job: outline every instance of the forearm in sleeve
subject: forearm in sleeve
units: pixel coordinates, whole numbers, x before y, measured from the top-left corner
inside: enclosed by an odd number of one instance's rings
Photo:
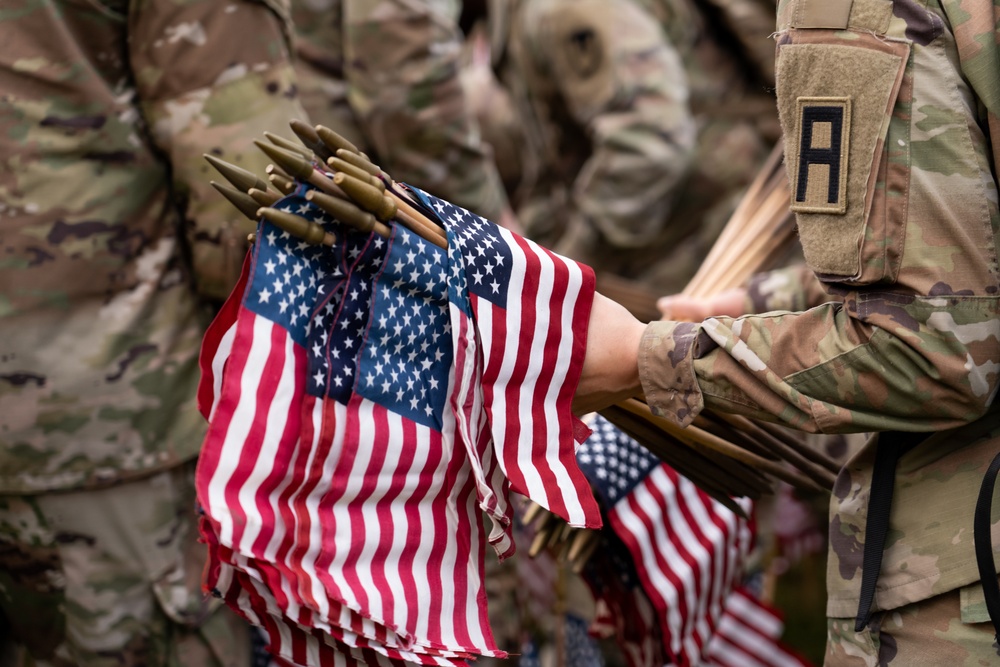
[[[705,407],[786,423],[801,430],[824,432],[859,432],[881,430],[930,431],[958,426],[982,416],[996,392],[1000,353],[996,298],[987,297],[917,297],[900,294],[854,292],[842,303],[830,303],[799,313],[782,312],[736,319],[712,318],[701,324],[662,322],[649,324],[639,350],[639,365],[644,391],[654,411],[686,425]]]

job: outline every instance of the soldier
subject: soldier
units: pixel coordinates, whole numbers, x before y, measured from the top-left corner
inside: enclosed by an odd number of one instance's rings
[[[710,318],[698,324],[667,321],[643,325],[606,299],[597,299],[577,406],[580,411],[642,391],[655,413],[687,425],[703,408],[740,413],[814,432],[879,432],[842,469],[832,496],[828,582],[826,665],[992,664],[998,658],[994,635],[1000,628],[995,555],[989,529],[996,531],[995,456],[1000,444],[1000,415],[994,406],[1000,366],[1000,279],[996,262],[999,222],[996,167],[1000,153],[1000,76],[996,27],[1000,8],[985,0],[956,3],[871,0],[824,2],[789,0],[778,11],[777,91],[793,202],[806,262],[835,300],[805,311],[778,311],[758,316]]]
[[[215,302],[231,290],[244,253],[250,222],[233,220],[233,208],[210,187],[206,151],[256,170],[264,159],[250,140],[303,114],[296,99],[280,3],[239,0],[42,0],[6,2],[0,16],[0,87],[3,91],[0,107],[0,211],[0,305],[0,608],[7,631],[28,665],[249,665],[250,634],[245,623],[202,594],[200,581],[205,556],[197,534],[193,472],[205,425],[195,406],[198,347]]]
[[[461,4],[447,0],[408,2],[401,0],[292,0],[298,59],[296,64],[303,104],[313,121],[331,127],[357,145],[397,179],[414,185],[509,227],[515,224],[489,146],[484,143],[460,80],[462,33],[457,25]]]
[[[492,3],[492,18],[498,74],[517,104],[529,147],[524,159],[522,182],[513,198],[518,219],[530,237],[599,271],[640,280],[663,294],[680,290],[691,276],[731,213],[739,194],[759,169],[778,135],[769,71],[753,66],[761,44],[771,48],[759,16],[773,17],[773,11],[766,3],[677,0],[520,0]]]

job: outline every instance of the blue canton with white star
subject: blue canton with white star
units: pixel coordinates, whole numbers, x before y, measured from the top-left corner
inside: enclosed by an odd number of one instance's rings
[[[576,455],[577,463],[608,508],[630,493],[647,475],[651,469],[660,465],[660,460],[602,416],[598,415],[591,426],[593,432],[578,449]]]
[[[314,305],[326,287],[324,281],[338,260],[335,249],[324,246],[310,245],[263,219],[258,223],[257,237],[258,241],[254,251],[255,265],[252,282],[244,297],[243,307],[283,327],[296,344],[305,346],[311,327],[311,318]],[[281,210],[299,215],[322,225],[329,230],[333,230],[334,222],[320,210],[312,206],[303,196],[305,190],[301,189],[278,201],[274,206]]]
[[[410,188],[424,203],[426,208],[433,211],[447,232],[449,249],[455,286],[452,295],[452,302],[463,308],[468,316],[472,310],[467,308],[468,298],[464,289],[503,308],[507,307],[508,289],[512,267],[511,251],[500,235],[498,226],[484,218],[451,203],[411,187]],[[459,280],[463,264],[467,280]],[[458,262],[455,254],[460,254],[463,260]]]
[[[373,283],[384,262],[389,243],[378,235],[357,233],[346,229],[336,245],[341,247],[342,261],[327,277],[328,288],[323,299],[316,303],[313,313],[313,326],[308,343],[307,392],[315,396],[324,396],[344,404],[348,403],[356,384],[358,358],[370,319]]]
[[[365,339],[365,348],[360,357],[356,390],[361,395],[415,422],[441,431],[442,415],[447,399],[448,380],[453,354],[448,299],[447,258],[444,251],[397,223],[393,228],[385,263],[376,281],[370,326]]]

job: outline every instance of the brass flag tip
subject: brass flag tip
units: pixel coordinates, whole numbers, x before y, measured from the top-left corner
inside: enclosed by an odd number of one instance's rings
[[[332,233],[327,231],[319,224],[290,212],[268,207],[260,207],[257,214],[289,234],[296,237],[309,244],[332,246],[336,241],[336,236]]]
[[[313,169],[311,163],[303,156],[269,143],[258,140],[254,140],[254,144],[276,163],[276,165],[293,177],[303,179],[308,178]]]
[[[210,185],[224,197],[247,218],[251,220],[256,220],[256,202],[246,194],[237,190],[231,186],[214,181],[210,181]]]
[[[301,156],[307,160],[311,160],[313,155],[312,150],[308,147],[300,144],[281,136],[265,130],[264,135],[270,143],[274,145]]]
[[[381,169],[370,161],[366,156],[351,152],[342,148],[336,151],[336,157],[341,159],[346,162],[367,173],[377,177],[381,174]]]
[[[238,190],[244,193],[252,187],[256,187],[262,189],[266,189],[267,184],[254,173],[225,161],[217,157],[207,154],[203,154],[204,158],[231,184]]]
[[[314,129],[322,143],[328,147],[335,155],[338,150],[346,150],[356,154],[360,153],[359,149],[350,141],[330,128],[323,125],[316,125]]]
[[[314,127],[299,119],[292,119],[289,123],[290,127],[295,134],[301,138],[305,137],[312,141],[319,141],[319,136]]]

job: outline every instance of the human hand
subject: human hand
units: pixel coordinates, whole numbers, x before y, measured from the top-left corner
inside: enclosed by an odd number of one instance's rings
[[[738,287],[720,293],[708,298],[697,298],[681,294],[662,297],[657,302],[657,307],[661,313],[663,320],[699,322],[714,316],[722,316],[739,317],[746,314],[746,288]]]
[[[573,403],[573,411],[577,414],[585,414],[642,393],[638,370],[638,351],[645,326],[620,304],[596,292],[590,316],[586,353],[581,377]]]

